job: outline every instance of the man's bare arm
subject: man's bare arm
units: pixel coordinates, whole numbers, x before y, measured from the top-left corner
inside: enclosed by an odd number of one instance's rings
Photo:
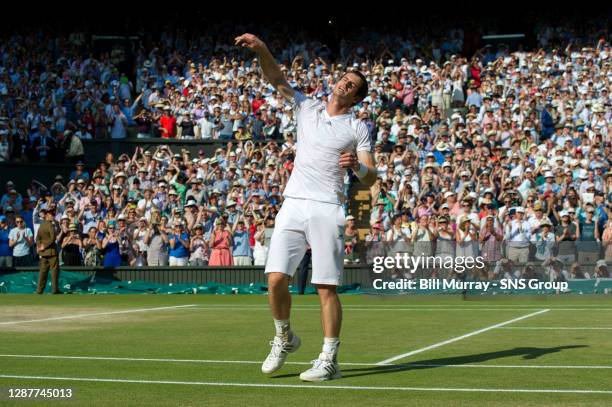
[[[248,48],[257,53],[262,70],[265,76],[275,89],[285,97],[290,100],[293,100],[294,95],[294,91],[289,84],[280,69],[273,56],[264,42],[254,35],[246,33],[235,38],[235,43],[236,45]]]

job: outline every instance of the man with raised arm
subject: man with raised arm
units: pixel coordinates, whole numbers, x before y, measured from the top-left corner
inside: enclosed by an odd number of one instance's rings
[[[257,53],[265,78],[293,105],[297,120],[297,139],[295,165],[283,194],[285,199],[276,219],[265,272],[268,276],[269,302],[276,329],[271,351],[262,366],[262,373],[270,374],[281,368],[288,354],[296,351],[300,345],[300,339],[290,328],[291,297],[287,287],[309,244],[312,250],[312,283],[317,287],[321,306],[321,319],[324,337],[322,351],[312,368],[299,375],[302,381],[323,381],[341,377],[337,357],[342,316],[342,310],[337,291],[343,270],[344,232],[345,216],[342,205],[346,198],[343,191],[343,176],[350,167],[362,182],[373,185],[376,177],[367,126],[352,114],[353,107],[369,93],[365,76],[357,71],[347,72],[335,85],[329,101],[326,105],[291,88],[264,42],[252,34],[244,34],[235,39],[236,45],[248,48]]]

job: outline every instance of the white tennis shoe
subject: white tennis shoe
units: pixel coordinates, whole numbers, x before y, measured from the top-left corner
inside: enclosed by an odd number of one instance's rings
[[[342,375],[338,363],[334,361],[330,355],[324,352],[319,355],[318,359],[313,361],[313,367],[306,371],[300,374],[300,379],[303,381],[316,382],[342,378]]]
[[[291,341],[284,341],[281,337],[277,336],[270,342],[271,350],[261,367],[262,373],[269,374],[278,370],[282,367],[286,360],[288,353],[292,353],[298,350],[301,344],[301,340],[297,335],[293,334]]]

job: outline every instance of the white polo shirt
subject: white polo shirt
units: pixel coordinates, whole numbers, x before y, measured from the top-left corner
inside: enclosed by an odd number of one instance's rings
[[[295,92],[294,101],[297,123],[297,133],[296,156],[293,170],[284,192],[284,196],[336,204],[342,204],[346,199],[343,188],[343,180],[346,170],[339,166],[340,153],[347,152],[371,151],[371,144],[368,130],[365,124],[351,113],[332,117],[327,114],[324,103],[307,97],[301,93]]]

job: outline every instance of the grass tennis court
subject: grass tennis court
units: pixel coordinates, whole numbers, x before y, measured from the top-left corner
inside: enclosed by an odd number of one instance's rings
[[[261,374],[260,365],[267,354],[274,331],[264,296],[125,295],[109,296],[68,295],[62,296],[0,295],[0,405],[24,405],[24,400],[8,401],[7,388],[73,388],[73,400],[54,401],[53,405],[159,405],[178,406],[221,405],[325,405],[476,405],[501,406],[558,405],[612,405],[612,301],[606,296],[530,297],[477,297],[465,299],[447,296],[390,297],[343,296],[344,320],[339,357],[345,378],[319,384],[300,382],[298,376],[320,352],[321,339],[317,296],[295,297],[292,326],[302,339],[302,348],[288,359],[289,363],[270,377]]]

